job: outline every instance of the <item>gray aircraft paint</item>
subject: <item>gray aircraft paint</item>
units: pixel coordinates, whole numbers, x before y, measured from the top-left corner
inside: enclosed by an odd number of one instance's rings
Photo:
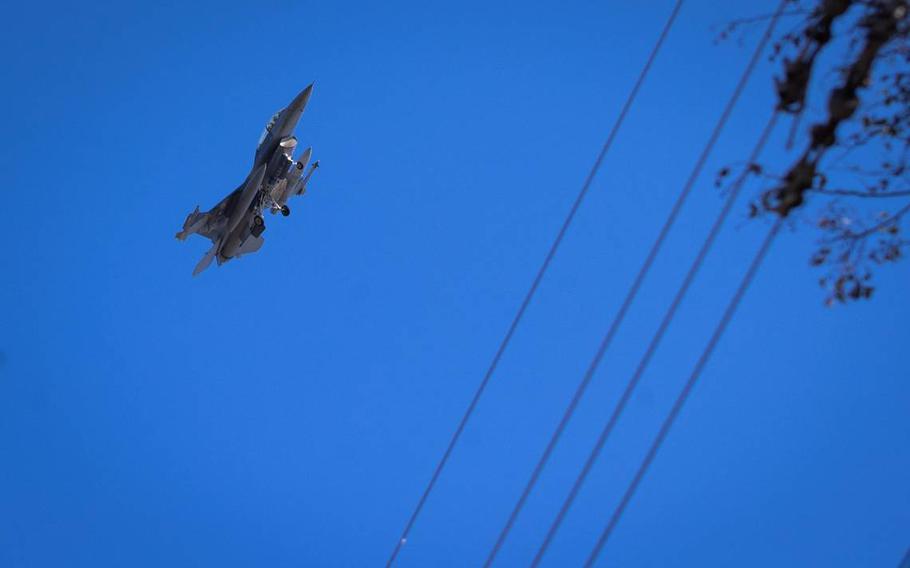
[[[262,212],[267,207],[273,214],[280,211],[286,216],[290,211],[286,204],[289,195],[303,195],[307,183],[319,163],[314,162],[304,177],[300,176],[311,158],[312,148],[305,149],[297,161],[292,158],[298,141],[293,133],[307,105],[313,89],[312,83],[293,99],[289,105],[274,115],[268,124],[255,153],[253,166],[244,183],[206,213],[200,213],[198,205],[187,217],[180,232],[175,235],[178,240],[185,240],[190,234],[198,234],[211,240],[214,245],[194,268],[193,275],[199,274],[215,260],[220,265],[229,260],[259,250],[264,241],[261,234],[265,229]]]

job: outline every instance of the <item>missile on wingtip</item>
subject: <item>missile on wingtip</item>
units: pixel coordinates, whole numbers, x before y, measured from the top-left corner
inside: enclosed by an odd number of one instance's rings
[[[303,195],[306,190],[306,186],[311,177],[315,171],[319,166],[319,161],[317,160],[311,165],[310,169],[304,177],[298,181],[296,185],[292,189],[289,193],[289,195]]]
[[[197,205],[194,211],[188,215],[183,225],[182,230],[175,235],[177,239],[183,241],[191,234],[196,233],[204,224],[207,219],[205,214],[200,213],[199,206]]]

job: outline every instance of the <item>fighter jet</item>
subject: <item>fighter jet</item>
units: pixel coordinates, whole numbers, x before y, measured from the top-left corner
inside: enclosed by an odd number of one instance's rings
[[[194,276],[206,269],[214,258],[219,266],[233,258],[259,250],[265,240],[261,236],[265,229],[263,211],[268,210],[273,214],[280,212],[286,217],[291,213],[286,201],[293,195],[304,195],[309,180],[319,163],[315,161],[304,175],[311,156],[311,148],[305,149],[297,160],[292,159],[298,141],[293,133],[313,90],[312,84],[298,94],[289,105],[272,116],[259,139],[252,168],[244,182],[208,212],[201,213],[198,206],[189,214],[176,238],[182,241],[192,234],[199,234],[211,240],[214,245],[192,271]]]

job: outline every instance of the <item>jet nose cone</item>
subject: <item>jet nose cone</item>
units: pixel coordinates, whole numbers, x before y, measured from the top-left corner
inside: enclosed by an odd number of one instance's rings
[[[307,104],[311,95],[313,89],[314,83],[312,83],[304,89],[293,101],[292,106],[294,108],[299,112],[303,112],[303,111]]]

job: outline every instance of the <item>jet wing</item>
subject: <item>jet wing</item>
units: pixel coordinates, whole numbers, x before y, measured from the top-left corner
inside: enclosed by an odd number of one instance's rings
[[[185,240],[190,234],[199,234],[215,242],[223,235],[228,219],[226,212],[232,210],[232,204],[237,201],[241,187],[231,193],[207,212],[201,213],[198,206],[186,218],[181,231],[176,234],[177,240]]]
[[[222,237],[229,218],[226,212],[231,210],[233,205],[239,197],[242,188],[237,188],[205,214],[207,219],[198,233],[214,242]]]
[[[199,234],[207,238],[216,244],[234,229],[250,207],[261,185],[265,171],[264,163],[252,172],[241,186],[237,188],[206,213],[200,213],[198,207],[185,220],[182,231],[178,232],[176,236],[179,240],[184,240],[191,234]]]
[[[241,255],[253,253],[259,250],[264,242],[264,238],[261,236],[258,237],[250,236],[237,251],[235,255],[236,257],[240,257]]]

